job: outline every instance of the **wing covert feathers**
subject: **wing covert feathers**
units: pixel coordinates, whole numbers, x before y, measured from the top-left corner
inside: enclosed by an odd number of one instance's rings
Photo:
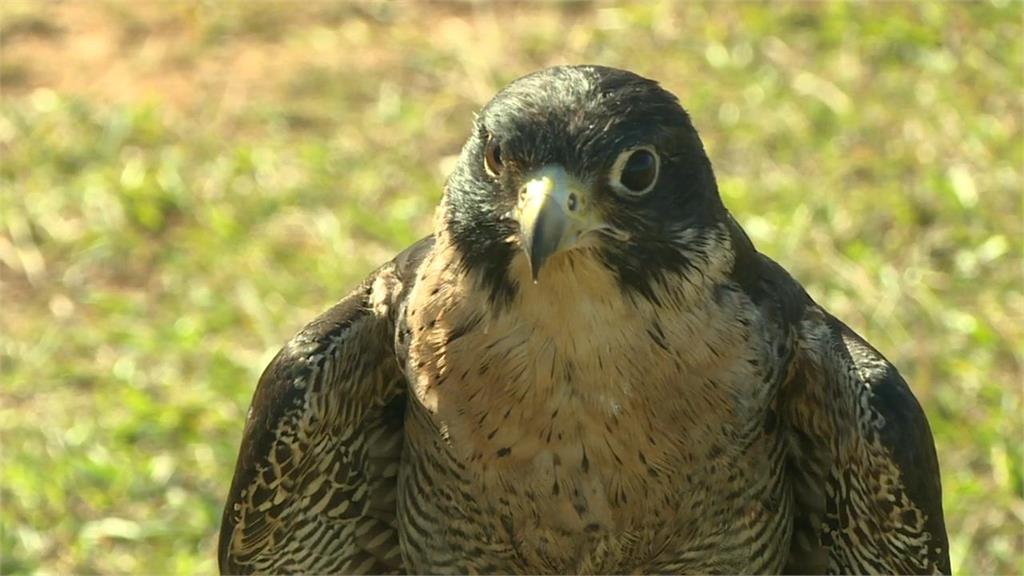
[[[786,340],[795,339],[796,355],[789,364],[789,375],[778,396],[780,415],[787,434],[787,476],[794,499],[794,527],[786,573],[950,573],[948,543],[943,519],[939,468],[931,432],[921,407],[894,366],[852,330],[818,306],[783,268],[757,252],[735,221],[730,221],[733,244],[737,251],[735,277],[769,322],[785,328]]]
[[[783,393],[783,408],[791,427],[789,467],[797,507],[791,559],[786,571],[827,573],[887,573],[910,574],[950,572],[948,545],[942,512],[939,468],[931,432],[922,409],[893,365],[844,324],[813,306],[801,326],[802,348],[794,374]]]
[[[359,288],[307,326],[278,353],[260,379],[249,411],[234,477],[223,516],[219,545],[219,561],[221,573],[394,573],[402,570],[396,523],[395,495],[401,448],[406,386],[394,353],[394,309],[403,297],[418,262],[431,245],[429,237],[398,256],[395,260],[374,272]]]

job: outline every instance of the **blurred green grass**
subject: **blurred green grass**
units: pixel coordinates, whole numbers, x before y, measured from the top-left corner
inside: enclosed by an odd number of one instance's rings
[[[679,95],[705,139],[725,200],[762,250],[783,263],[819,301],[862,333],[902,369],[929,415],[938,442],[954,568],[963,573],[1024,573],[1024,485],[1021,359],[1024,342],[1022,279],[1024,30],[1021,3],[877,4],[461,4],[7,3],[0,7],[0,443],[0,573],[190,573],[215,571],[215,536],[249,398],[260,371],[287,338],[393,253],[428,232],[444,176],[470,127],[473,112],[506,82],[540,67],[561,62],[593,62],[628,68],[657,79]]]

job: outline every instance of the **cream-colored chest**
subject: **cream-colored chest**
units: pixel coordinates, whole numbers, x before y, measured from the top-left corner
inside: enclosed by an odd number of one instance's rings
[[[468,279],[436,274],[437,282],[416,287],[411,298],[418,318],[410,318],[409,375],[415,401],[445,439],[445,450],[464,465],[472,481],[466,489],[512,520],[511,530],[525,556],[533,554],[562,566],[599,568],[603,554],[617,555],[627,541],[651,547],[678,533],[679,514],[697,510],[692,500],[707,494],[714,475],[686,473],[728,443],[728,436],[746,416],[743,387],[753,380],[740,325],[716,316],[715,308],[685,308],[687,293],[665,294],[660,306],[626,297],[604,269],[577,261],[572,282],[522,285],[512,306],[501,314],[490,314]]]

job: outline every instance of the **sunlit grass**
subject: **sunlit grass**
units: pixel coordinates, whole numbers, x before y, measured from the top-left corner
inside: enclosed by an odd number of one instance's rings
[[[939,448],[954,567],[965,573],[1024,572],[1024,481],[1020,351],[1024,349],[1024,297],[1021,292],[1024,46],[1020,4],[742,4],[522,6],[518,8],[256,4],[81,4],[6,4],[1,8],[0,211],[0,388],[2,572],[212,572],[219,517],[250,396],[259,373],[283,341],[380,263],[428,231],[443,179],[471,124],[473,111],[505,83],[538,67],[561,62],[597,62],[631,69],[664,82],[688,107],[715,164],[723,197],[760,248],[787,267],[816,299],[859,331],[900,367],[929,414]]]

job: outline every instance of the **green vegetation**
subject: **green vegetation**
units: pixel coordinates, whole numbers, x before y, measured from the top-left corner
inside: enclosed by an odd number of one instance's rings
[[[1021,4],[851,4],[521,5],[517,7],[323,4],[97,3],[2,3],[0,128],[0,455],[0,573],[208,573],[215,570],[215,537],[248,402],[259,373],[282,343],[378,264],[428,231],[445,173],[468,131],[474,110],[508,80],[548,64],[590,61],[628,68],[663,81],[687,106],[715,162],[724,199],[761,249],[788,267],[815,298],[869,339],[900,367],[929,414],[939,448],[954,569],[964,573],[1024,573],[1024,484],[1021,355],[1024,345],[1022,242],[1024,35]]]

